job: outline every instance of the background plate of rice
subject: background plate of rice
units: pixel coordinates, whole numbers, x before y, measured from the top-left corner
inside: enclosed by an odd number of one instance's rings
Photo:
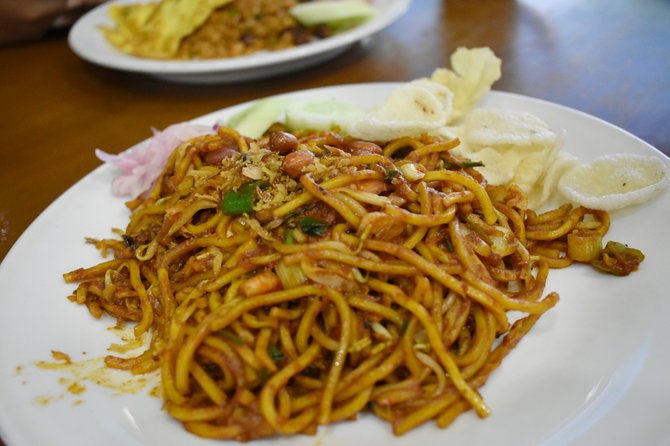
[[[108,43],[98,26],[104,25],[113,26],[108,14],[109,3],[98,6],[79,19],[71,28],[68,39],[71,49],[80,57],[92,63],[105,67],[124,71],[137,72],[170,81],[186,83],[225,83],[254,80],[283,74],[309,67],[330,59],[342,53],[358,42],[380,31],[400,18],[408,9],[411,0],[374,0],[372,3],[378,11],[374,18],[352,29],[326,38],[290,48],[276,51],[260,51],[246,56],[200,60],[158,60],[136,57],[123,53]],[[121,4],[137,3],[139,0],[119,0]]]

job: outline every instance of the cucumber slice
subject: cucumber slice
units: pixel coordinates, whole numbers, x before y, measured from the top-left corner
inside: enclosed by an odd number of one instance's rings
[[[245,136],[256,139],[263,135],[270,126],[284,117],[285,124],[291,130],[330,130],[340,126],[341,130],[347,122],[360,116],[366,112],[365,108],[356,105],[330,98],[295,100],[291,101],[281,98],[268,98],[259,100],[251,106],[235,114],[227,121],[226,125],[234,129]]]
[[[375,8],[365,1],[351,0],[325,0],[298,4],[291,8],[290,13],[297,21],[306,26],[311,26],[325,23],[336,27],[342,24],[366,20],[374,16],[376,12]]]
[[[268,98],[259,100],[253,105],[233,115],[227,122],[227,126],[232,128],[245,136],[256,139],[263,135],[268,128],[279,119],[289,102],[287,99],[277,98]]]
[[[337,127],[342,128],[349,121],[359,117],[365,113],[366,109],[356,105],[332,99],[314,99],[294,102],[287,106],[285,113],[285,123],[290,130],[331,130]]]

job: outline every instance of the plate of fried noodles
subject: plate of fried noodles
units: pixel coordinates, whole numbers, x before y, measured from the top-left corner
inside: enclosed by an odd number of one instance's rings
[[[331,59],[397,21],[409,7],[410,0],[358,0],[374,13],[359,19],[344,19],[308,26],[296,21],[290,13],[293,7],[305,5],[296,0],[197,0],[199,4],[170,0],[155,2],[140,0],[116,0],[96,7],[80,18],[72,27],[68,37],[70,47],[80,57],[99,66],[118,70],[140,73],[172,82],[205,84],[247,81],[275,76],[302,69]],[[176,29],[208,6],[212,11],[204,22],[174,37],[171,51],[163,50],[170,45],[161,38],[150,50],[146,49],[145,40],[162,37],[162,31]],[[145,26],[140,24],[159,16],[164,11],[162,20],[155,20],[155,27],[144,31],[136,37],[126,39],[127,34]],[[137,7],[137,12],[122,30],[114,29],[115,19],[124,19],[130,7]],[[158,5],[157,11],[144,12],[147,5]],[[174,16],[182,18],[173,23]],[[188,10],[175,11],[179,8]]]
[[[112,195],[109,188],[116,171],[106,164],[90,173],[47,208],[16,243],[0,267],[0,431],[8,445],[232,445],[242,441],[266,445],[412,445],[416,444],[577,445],[668,444],[670,343],[667,217],[670,213],[668,191],[643,204],[608,213],[575,207],[536,212],[525,208],[523,193],[513,187],[490,187],[471,165],[450,153],[452,141],[418,136],[385,142],[357,141],[331,131],[287,135],[280,126],[258,139],[246,138],[220,124],[215,131],[179,146],[152,189],[134,201]],[[611,152],[649,155],[670,161],[648,144],[618,128],[586,114],[537,99],[493,91],[484,96],[483,105],[530,112],[566,133],[565,148],[586,162]],[[582,239],[591,233],[623,243],[645,254],[639,269],[626,276],[611,275],[566,257],[566,232]],[[398,84],[382,83],[329,87],[283,95],[287,98],[333,97],[367,107],[378,103]],[[196,119],[193,124],[212,126],[249,106],[241,105]]]

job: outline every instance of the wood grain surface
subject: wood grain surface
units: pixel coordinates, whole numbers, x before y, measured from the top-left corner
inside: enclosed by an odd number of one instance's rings
[[[447,66],[449,56],[458,46],[490,46],[503,61],[503,76],[494,88],[545,99],[590,113],[632,133],[669,155],[670,145],[670,0],[414,0],[408,13],[391,26],[334,59],[313,68],[265,80],[235,84],[199,86],[170,83],[139,75],[97,67],[77,57],[69,48],[65,32],[53,33],[36,42],[0,47],[0,261],[31,222],[58,196],[101,163],[93,155],[95,147],[116,153],[149,136],[151,127],[160,128],[238,103],[282,92],[339,84],[380,81],[405,81],[430,74],[436,67]]]

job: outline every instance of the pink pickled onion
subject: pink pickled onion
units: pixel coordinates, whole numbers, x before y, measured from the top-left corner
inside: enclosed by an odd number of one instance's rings
[[[99,149],[95,149],[96,156],[101,160],[117,167],[123,172],[112,181],[112,194],[119,196],[130,196],[134,198],[149,190],[161,174],[171,153],[182,143],[192,138],[207,134],[216,134],[215,127],[186,123],[178,123],[167,127],[162,131],[153,130],[153,137],[148,141],[138,146],[115,155],[107,153]]]

